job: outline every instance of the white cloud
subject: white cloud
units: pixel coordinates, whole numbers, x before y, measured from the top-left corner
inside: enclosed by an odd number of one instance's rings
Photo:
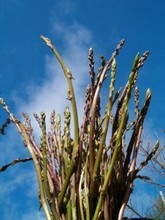
[[[57,113],[63,114],[66,106],[70,105],[70,103],[67,99],[67,84],[63,73],[56,59],[53,55],[45,55],[45,70],[46,78],[42,86],[33,84],[27,88],[27,95],[29,101],[21,100],[21,97],[15,97],[16,106],[20,106],[17,110],[17,114],[21,114],[25,110],[32,119],[33,112],[39,113],[42,111],[46,112],[48,118],[52,110],[55,109]],[[21,219],[25,220],[36,219],[40,220],[45,219],[42,211],[40,212],[35,210],[36,206],[34,208],[27,202],[37,198],[37,183],[35,173],[30,166],[29,170],[23,168],[21,172],[17,172],[21,168],[18,164],[15,167],[11,167],[5,174],[4,178],[1,179],[0,185],[1,189],[0,198],[1,198],[0,203],[4,205],[3,201],[5,197],[5,206],[3,212],[6,218],[11,219]],[[84,85],[89,75],[87,55],[90,43],[92,37],[90,31],[80,25],[76,24],[76,23],[70,26],[58,23],[53,26],[54,33],[58,35],[62,39],[64,47],[63,49],[57,48],[61,54],[68,67],[71,71],[74,78],[73,82],[75,90],[79,116],[82,116],[84,101],[84,91],[85,89]],[[0,156],[0,160],[2,165],[11,161],[17,157],[27,154],[27,149],[22,147],[22,143],[19,135],[10,128],[8,131],[8,142],[5,137],[0,140],[1,147],[3,147],[3,155]],[[12,195],[18,193],[22,193],[26,200],[27,206],[23,216],[19,211],[20,199],[17,203],[13,204]],[[26,188],[26,196],[22,191],[24,187]],[[38,125],[34,122],[34,129],[37,129]],[[10,206],[11,211],[8,215],[7,211]],[[50,52],[48,47],[48,53]],[[12,143],[17,143],[18,145],[14,144]]]
[[[88,62],[87,57],[91,39],[92,37],[90,31],[83,27],[75,23],[75,24],[68,26],[57,23],[59,24],[54,24],[53,29],[56,35],[62,39],[64,47],[62,51],[60,48],[57,48],[61,54],[66,64],[71,71],[74,78],[73,82],[75,91],[78,110],[81,119],[83,109],[84,101],[84,94],[86,83],[87,78],[89,77],[88,68]],[[31,117],[34,112],[39,113],[42,111],[46,112],[48,119],[51,111],[55,109],[56,113],[63,114],[66,106],[70,105],[70,103],[67,99],[67,93],[68,89],[66,81],[63,73],[56,59],[53,55],[46,55],[45,60],[45,69],[47,77],[42,86],[32,85],[29,89],[33,95],[28,100],[30,101],[26,102],[23,100],[16,106],[20,106],[19,112],[26,111]],[[49,47],[48,50],[49,53]]]

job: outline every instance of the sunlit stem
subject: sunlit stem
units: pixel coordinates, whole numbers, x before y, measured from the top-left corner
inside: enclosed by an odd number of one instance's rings
[[[124,128],[127,116],[129,100],[130,100],[132,89],[133,87],[135,74],[137,70],[137,67],[139,59],[139,55],[138,53],[136,57],[135,57],[133,66],[132,71],[130,74],[128,82],[128,86],[127,91],[122,108],[122,111],[120,123],[117,134],[115,143],[114,150],[111,162],[106,176],[105,177],[104,183],[102,188],[101,191],[97,205],[94,215],[93,220],[97,220],[103,200],[105,196],[105,193],[107,189],[110,178],[111,178],[114,167],[115,162],[117,159],[118,153],[120,149],[121,146],[123,129]]]
[[[90,157],[89,161],[90,167],[90,174],[92,177],[93,173],[94,163],[95,159],[94,142],[95,123],[96,109],[96,107],[100,91],[107,72],[111,66],[112,63],[114,59],[117,55],[124,44],[125,40],[123,38],[117,46],[116,49],[107,63],[103,69],[97,86],[95,92],[91,108],[91,115],[90,132],[89,149],[90,153],[89,157]]]
[[[112,64],[111,79],[109,95],[107,107],[105,117],[105,125],[102,133],[101,140],[98,153],[97,152],[96,160],[94,168],[92,181],[91,186],[91,190],[95,189],[94,188],[93,183],[94,185],[96,180],[98,169],[99,168],[102,155],[103,147],[104,147],[107,135],[111,113],[111,111],[113,104],[113,100],[114,86],[115,82],[116,68],[116,60],[114,59]],[[93,193],[92,191],[91,194]]]
[[[52,51],[56,57],[60,64],[65,76],[67,80],[69,91],[69,98],[71,101],[73,114],[74,122],[74,142],[73,159],[76,156],[78,148],[79,134],[79,130],[78,115],[76,102],[75,97],[74,90],[72,82],[72,76],[70,71],[66,66],[64,62],[56,49],[50,40],[50,39],[47,38],[43,36],[41,36],[41,38],[47,45]]]
[[[82,188],[83,181],[84,177],[84,168],[83,168],[81,173],[79,187],[79,196],[80,210],[81,220],[85,220],[84,216],[83,203]]]
[[[69,167],[68,172],[66,172],[66,178],[62,188],[62,190],[58,198],[59,206],[60,208],[64,197],[71,177],[74,171],[75,163],[75,161],[74,160],[77,155],[79,139],[79,130],[78,115],[76,102],[75,97],[74,90],[72,82],[72,76],[70,71],[66,66],[64,62],[56,49],[50,40],[50,39],[47,38],[43,36],[41,36],[41,38],[53,52],[60,64],[66,78],[68,84],[69,92],[69,97],[68,97],[71,101],[73,114],[74,126],[74,145],[73,149],[72,158],[73,159]]]

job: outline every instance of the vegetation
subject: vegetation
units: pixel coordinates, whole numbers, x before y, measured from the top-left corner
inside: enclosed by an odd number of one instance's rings
[[[62,118],[53,111],[50,117],[50,127],[51,131],[48,132],[46,128],[46,116],[44,112],[41,112],[40,116],[33,114],[37,121],[42,132],[41,142],[38,144],[34,137],[30,119],[27,114],[23,113],[25,124],[16,118],[10,110],[3,99],[0,99],[0,103],[9,116],[9,118],[1,127],[1,134],[3,134],[6,127],[10,122],[14,123],[22,137],[31,156],[30,158],[16,160],[2,167],[0,171],[3,171],[11,165],[29,160],[33,160],[37,175],[39,191],[39,199],[47,220],[72,219],[88,220],[105,219],[113,220],[115,219],[122,220],[124,215],[124,211],[130,198],[134,182],[142,168],[146,166],[149,161],[155,154],[159,145],[158,140],[145,159],[137,166],[137,159],[140,147],[144,121],[148,110],[151,99],[151,93],[150,89],[147,90],[145,100],[142,108],[140,108],[139,99],[139,91],[137,86],[137,82],[139,71],[149,54],[148,50],[141,56],[137,54],[134,59],[132,68],[127,82],[123,89],[116,90],[115,84],[117,64],[116,57],[119,53],[125,41],[123,40],[118,44],[110,59],[107,62],[104,57],[101,57],[101,65],[96,76],[94,65],[94,58],[93,49],[90,47],[88,56],[89,64],[90,83],[87,86],[85,94],[84,112],[83,123],[79,126],[78,112],[76,103],[76,99],[72,82],[72,75],[54,46],[48,38],[41,36],[41,38],[52,51],[59,62],[61,66],[68,85],[68,98],[71,103],[72,111],[67,107]],[[102,98],[100,93],[105,81],[109,79],[109,94],[105,109],[105,114],[101,109],[101,102]],[[135,102],[135,115],[133,119],[129,119],[130,103],[133,99]],[[74,128],[73,136],[71,130],[71,120],[73,120]],[[62,129],[62,119],[65,124]]]

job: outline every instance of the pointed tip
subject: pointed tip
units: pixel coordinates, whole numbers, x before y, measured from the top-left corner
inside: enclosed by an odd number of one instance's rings
[[[149,87],[146,92],[146,99],[150,99],[152,95],[152,93]]]

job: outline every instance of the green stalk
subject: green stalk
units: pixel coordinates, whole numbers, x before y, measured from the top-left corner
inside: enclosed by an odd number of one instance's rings
[[[48,167],[47,160],[47,151],[46,134],[47,136],[46,132],[46,128],[45,117],[46,117],[45,113],[41,112],[41,126],[42,134],[41,143],[41,147],[43,162],[43,171],[42,175],[43,175],[44,188],[46,196],[46,198],[50,207],[51,210],[54,218],[57,219],[58,219],[58,215],[55,209],[55,205],[54,200],[51,196],[49,184],[48,179],[47,173],[48,175],[47,165]]]
[[[122,47],[125,41],[123,38],[117,46],[114,52],[109,60],[103,69],[96,88],[94,96],[93,101],[91,108],[91,115],[90,132],[89,147],[90,155],[89,153],[90,160],[89,158],[90,170],[90,176],[93,176],[93,171],[95,158],[94,141],[95,124],[96,108],[97,103],[98,99],[102,84],[105,78],[105,76],[111,65],[114,59],[117,55]]]
[[[72,215],[71,206],[71,202],[70,199],[67,205],[67,215],[66,213],[67,220],[72,220]]]
[[[96,107],[98,100],[100,91],[104,80],[107,72],[110,68],[112,64],[113,61],[119,52],[125,41],[123,40],[121,40],[119,44],[117,46],[114,52],[111,57],[103,68],[103,69],[99,78],[99,81],[95,90],[95,91],[91,108],[91,118],[90,127],[89,150],[89,170],[91,179],[93,177],[93,173],[94,167],[95,166],[95,171],[98,170],[99,162],[100,158],[97,158],[97,165],[95,165],[95,160],[96,160],[95,153],[95,148],[94,150],[95,145],[94,140],[95,131],[95,127],[96,109],[97,109]],[[90,191],[90,203],[91,210],[92,215],[94,211],[93,203],[94,205],[94,191],[95,185],[93,180],[91,180]],[[99,154],[101,155],[101,146]]]
[[[66,78],[68,84],[69,92],[69,97],[68,97],[71,101],[73,114],[74,126],[74,144],[72,156],[72,160],[68,170],[68,172],[66,172],[66,178],[62,188],[61,192],[58,197],[59,207],[61,207],[62,203],[64,197],[71,177],[74,171],[75,163],[74,159],[77,156],[79,139],[79,130],[78,115],[77,108],[74,91],[72,81],[72,76],[70,71],[66,66],[64,62],[56,49],[53,45],[51,41],[47,38],[43,36],[41,36],[41,38],[47,45],[52,51],[53,53],[56,57],[60,64]]]
[[[46,139],[46,129],[45,116],[46,118],[45,113],[41,112],[41,127],[42,133],[41,144],[41,148],[43,163],[43,173],[42,173],[44,185],[45,190],[48,202],[49,201],[51,200],[49,189],[48,183],[47,172],[47,153],[46,144],[47,146]]]
[[[52,51],[53,53],[56,57],[60,64],[65,76],[67,80],[69,90],[70,98],[72,106],[73,115],[74,121],[74,142],[73,159],[76,156],[78,148],[79,136],[79,131],[78,118],[77,107],[75,97],[72,81],[72,76],[70,71],[66,66],[64,62],[56,49],[50,40],[50,39],[47,38],[43,36],[41,36],[41,38],[47,45]]]
[[[35,167],[36,169],[38,182],[40,195],[42,207],[43,207],[45,215],[47,219],[48,220],[52,220],[52,217],[49,210],[47,202],[45,197],[44,188],[42,180],[42,177],[40,165],[37,159],[36,155],[35,155],[28,137],[27,136],[24,126],[21,123],[20,126],[22,131],[22,135],[27,144],[27,147],[31,155],[34,162]],[[56,217],[57,220],[60,218]]]
[[[31,155],[36,169],[38,182],[40,195],[41,204],[44,210],[45,215],[47,219],[48,220],[52,220],[52,217],[49,210],[46,198],[45,197],[44,188],[42,180],[42,177],[40,165],[34,152],[32,148],[33,148],[26,133],[26,131],[23,125],[20,122],[16,124],[19,129],[20,127],[21,133],[21,134],[27,145],[27,147]],[[57,220],[60,218],[56,218]]]
[[[127,113],[127,107],[126,105],[124,113],[122,117],[120,125],[116,139],[115,149],[113,154],[109,169],[108,170],[107,175],[106,175],[102,190],[101,191],[98,202],[94,216],[93,220],[97,220],[98,215],[102,204],[109,181],[109,180],[111,177],[114,166],[114,165],[116,161],[121,144],[122,133],[126,117]]]
[[[40,165],[35,154],[33,150],[33,147],[26,132],[25,128],[21,122],[15,118],[13,114],[10,112],[8,107],[4,101],[2,100],[4,99],[0,99],[0,102],[5,110],[9,115],[10,116],[10,120],[15,124],[17,128],[19,133],[22,135],[23,139],[27,145],[27,147],[30,153],[34,163],[37,174],[38,183],[40,196],[40,201],[44,211],[45,215],[47,219],[48,220],[52,220],[52,218],[51,214],[49,210],[49,205],[48,207],[47,201],[45,197],[44,188],[42,180],[42,177]],[[59,218],[55,218],[58,220],[59,220]]]
[[[72,220],[76,220],[77,218],[77,213],[76,210],[77,212],[76,207],[76,197],[75,184],[76,186],[75,181],[75,172],[72,176],[71,181],[71,204],[72,216]]]
[[[97,180],[97,176],[99,168],[102,155],[103,147],[104,147],[107,134],[109,125],[110,116],[113,103],[113,99],[114,85],[115,81],[116,67],[116,63],[115,59],[113,59],[112,66],[111,76],[111,80],[109,94],[108,103],[106,108],[105,121],[105,125],[102,134],[100,143],[98,152],[96,156],[96,160],[94,165],[93,174],[91,181],[90,188],[91,202],[93,205],[93,197]],[[93,208],[91,205],[92,212],[93,214]]]
[[[86,220],[91,220],[90,215],[90,211],[89,196],[89,175],[88,166],[87,166],[89,161],[89,157],[87,155],[87,159],[85,165],[85,171],[84,186],[85,202],[85,208],[86,216]]]
[[[79,187],[79,197],[80,211],[81,220],[85,220],[84,215],[83,207],[83,203],[82,188],[82,184],[84,176],[84,168],[83,166],[80,178]]]
[[[96,158],[95,166],[94,167],[92,180],[91,189],[91,194],[93,194],[93,193],[95,182],[97,175],[100,164],[101,159],[102,155],[103,148],[105,144],[106,139],[108,130],[110,117],[111,111],[113,104],[113,99],[114,87],[116,71],[116,61],[114,58],[112,65],[111,78],[110,89],[108,101],[106,112],[105,119],[105,125],[103,130],[100,144],[98,152]]]
[[[72,160],[69,165],[69,167],[67,171],[66,172],[66,176],[65,181],[62,187],[60,194],[59,194],[57,199],[58,201],[59,209],[61,209],[64,197],[70,181],[70,179],[73,173],[75,166],[75,162]]]
[[[64,166],[63,159],[62,154],[63,156],[63,147],[64,147],[62,143],[61,132],[61,117],[59,113],[56,118],[56,124],[57,134],[58,146],[57,153],[58,157],[58,161],[60,168],[60,172],[61,180],[60,187],[61,189],[61,185],[63,185],[65,177]]]
[[[125,97],[122,109],[122,113],[121,120],[119,126],[118,133],[117,131],[116,141],[112,158],[107,174],[105,178],[103,186],[101,190],[101,191],[97,205],[94,215],[93,220],[97,220],[98,218],[99,212],[102,205],[103,200],[105,196],[105,193],[107,189],[110,178],[111,178],[114,167],[114,165],[117,159],[118,153],[120,149],[121,146],[123,129],[125,126],[125,124],[127,117],[128,106],[131,95],[132,90],[134,83],[134,77],[137,70],[137,66],[139,61],[139,54],[137,54],[134,60],[132,71],[129,77],[127,92]]]

